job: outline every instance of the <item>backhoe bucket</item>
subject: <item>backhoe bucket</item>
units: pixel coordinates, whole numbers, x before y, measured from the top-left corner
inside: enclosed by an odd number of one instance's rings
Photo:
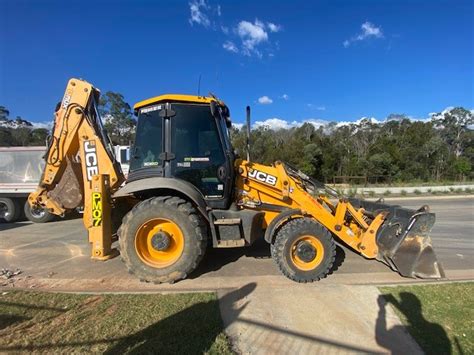
[[[413,210],[394,205],[389,205],[381,203],[365,201],[357,199],[350,199],[351,204],[364,209],[375,216],[383,212],[387,213],[386,219],[380,228],[377,233],[376,240],[378,251],[377,260],[381,261],[405,277],[432,278],[444,278],[445,276],[442,266],[438,261],[433,249],[431,242],[430,233],[435,221],[435,214],[429,212],[428,206],[424,206],[418,210]]]

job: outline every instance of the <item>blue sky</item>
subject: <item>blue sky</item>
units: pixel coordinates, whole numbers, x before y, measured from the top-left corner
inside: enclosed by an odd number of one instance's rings
[[[383,119],[390,113],[403,113],[416,118],[426,118],[430,112],[443,110],[446,106],[463,106],[470,109],[474,108],[474,38],[472,1],[231,1],[198,0],[186,1],[106,1],[0,0],[0,104],[10,109],[12,116],[19,115],[32,121],[43,122],[51,119],[54,106],[61,99],[68,77],[85,78],[103,91],[111,90],[122,93],[130,104],[146,98],[164,93],[197,93],[198,80],[201,75],[201,93],[214,92],[228,104],[235,122],[243,122],[246,104],[252,105],[254,122],[277,118],[289,121],[320,119],[335,121],[348,121],[367,116]]]

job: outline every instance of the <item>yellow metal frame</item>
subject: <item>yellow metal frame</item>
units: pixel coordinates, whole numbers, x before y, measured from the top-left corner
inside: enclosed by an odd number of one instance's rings
[[[218,103],[223,104],[223,102],[217,100],[211,97],[199,96],[192,95],[172,94],[166,94],[162,95],[143,100],[137,103],[133,106],[134,110],[147,106],[154,104],[167,101],[176,102],[183,102],[209,104],[213,101],[218,101]]]
[[[238,175],[236,182],[237,203],[240,207],[264,211],[264,228],[266,228],[279,213],[272,207],[277,206],[301,210],[303,215],[311,217],[320,223],[347,245],[368,258],[376,258],[378,250],[375,238],[378,229],[385,219],[385,214],[378,214],[369,225],[363,209],[356,209],[345,199],[340,199],[337,204],[332,203],[325,195],[313,196],[306,192],[301,183],[286,173],[283,163],[277,162],[272,166],[267,166],[250,162],[245,160],[237,160],[235,164]],[[276,178],[276,183],[272,185],[261,178],[270,175]],[[260,179],[248,173],[255,170],[261,172]],[[352,218],[348,219],[345,214],[349,214]]]

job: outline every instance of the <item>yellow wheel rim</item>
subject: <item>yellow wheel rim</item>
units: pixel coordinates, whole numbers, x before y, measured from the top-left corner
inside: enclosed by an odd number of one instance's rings
[[[324,249],[323,245],[320,240],[313,236],[309,235],[304,235],[296,239],[291,246],[290,255],[291,260],[296,267],[301,270],[305,271],[309,271],[314,269],[320,265],[324,257]],[[298,254],[297,248],[301,243],[308,243],[310,248],[311,246],[314,251],[315,255],[311,260],[302,260]]]
[[[182,255],[184,248],[184,237],[182,232],[177,224],[168,219],[162,218],[157,218],[146,222],[137,231],[135,239],[135,247],[137,254],[142,261],[148,265],[157,268],[163,268],[171,265],[177,261]],[[157,249],[157,240],[165,241],[165,245],[159,245],[162,247]]]

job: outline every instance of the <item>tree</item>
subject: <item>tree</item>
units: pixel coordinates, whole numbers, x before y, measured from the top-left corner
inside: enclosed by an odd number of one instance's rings
[[[8,147],[14,145],[14,140],[12,136],[11,129],[0,127],[0,147]]]
[[[8,121],[9,114],[9,110],[5,107],[4,106],[0,106],[0,122],[4,122]]]
[[[433,119],[435,126],[441,129],[441,135],[446,142],[450,147],[452,152],[455,156],[457,158],[461,156],[463,149],[463,137],[470,126],[474,125],[474,114],[471,112],[461,107],[456,107],[456,108],[439,113],[433,116]]]
[[[30,145],[38,146],[41,145],[45,145],[49,134],[48,130],[44,128],[39,128],[31,130],[30,139]]]
[[[469,160],[465,157],[459,157],[454,163],[454,168],[456,171],[460,176],[462,181],[464,181],[465,177],[471,170],[471,164]]]
[[[108,132],[113,144],[124,145],[129,145],[134,137],[136,122],[133,117],[130,105],[126,103],[122,94],[114,92],[108,91],[101,98],[99,104],[99,112],[105,121],[104,125]]]
[[[14,140],[14,144],[12,145],[21,146],[27,146],[31,145],[31,129],[26,127],[18,127],[14,129],[12,129],[12,136]]]

